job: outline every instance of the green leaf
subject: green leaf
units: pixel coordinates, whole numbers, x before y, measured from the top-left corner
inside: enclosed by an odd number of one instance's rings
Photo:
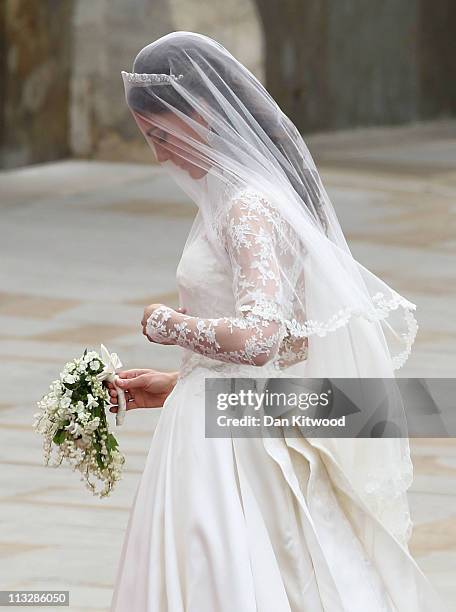
[[[66,438],[68,433],[65,429],[61,429],[56,432],[56,433],[53,438],[53,442],[58,445],[62,444]]]
[[[109,451],[110,451],[118,447],[118,443],[115,437],[111,433],[107,435],[106,446]]]

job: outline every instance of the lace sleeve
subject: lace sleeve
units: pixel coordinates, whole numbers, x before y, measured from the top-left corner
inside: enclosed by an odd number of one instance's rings
[[[232,201],[226,214],[220,235],[230,259],[233,277],[233,291],[236,309],[235,316],[216,318],[201,318],[182,314],[166,306],[159,306],[147,320],[146,332],[152,341],[176,344],[208,357],[223,361],[261,366],[272,360],[277,353],[286,331],[279,315],[279,305],[282,299],[282,289],[279,266],[276,257],[274,224],[271,211],[263,200],[258,198],[238,198]]]

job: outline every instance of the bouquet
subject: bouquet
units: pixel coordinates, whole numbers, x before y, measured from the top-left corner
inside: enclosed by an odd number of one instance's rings
[[[37,403],[41,411],[34,414],[33,429],[44,436],[43,446],[45,466],[59,467],[65,457],[74,470],[81,471],[81,480],[86,482],[86,487],[100,497],[109,495],[116,482],[121,479],[121,473],[125,458],[119,450],[115,436],[110,432],[106,417],[105,405],[109,403],[109,393],[102,380],[109,380],[115,384],[117,377],[115,370],[122,365],[116,353],[110,354],[104,345],[101,345],[101,357],[97,352],[84,350],[83,356],[67,363],[60,374],[60,378],[50,384],[50,391]],[[116,418],[116,425],[122,424],[126,411],[125,397],[122,389],[118,388],[119,408]]]

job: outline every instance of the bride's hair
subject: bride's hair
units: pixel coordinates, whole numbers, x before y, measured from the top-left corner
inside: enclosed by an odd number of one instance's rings
[[[239,64],[233,59],[217,52],[218,43],[210,46],[203,38],[193,37],[189,43],[188,33],[183,33],[182,39],[175,36],[171,41],[165,37],[158,43],[144,47],[136,57],[133,67],[134,73],[145,74],[183,74],[187,88],[196,96],[205,102],[210,109],[225,123],[232,127],[231,134],[234,141],[237,130],[206,83],[195,68],[195,62],[215,86],[219,96],[230,105],[230,110],[234,110],[258,131],[258,126],[266,141],[270,140],[279,152],[278,159],[281,167],[299,197],[311,211],[316,212],[323,226],[327,232],[327,220],[322,208],[321,189],[318,172],[306,168],[297,145],[300,135],[294,124],[280,109],[274,100],[258,82],[258,89],[252,85],[251,75],[245,68],[245,72],[239,69]],[[159,96],[154,93],[155,85],[132,87],[128,92],[127,102],[131,108],[141,114],[159,114],[169,112],[171,107],[189,116],[198,111],[170,84],[159,87]],[[189,49],[194,53],[188,54],[184,51]]]

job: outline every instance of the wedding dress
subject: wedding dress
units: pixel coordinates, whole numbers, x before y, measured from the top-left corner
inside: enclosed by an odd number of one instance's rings
[[[268,240],[262,240],[257,249],[247,249],[249,239],[266,236],[268,216],[261,218],[258,195],[248,189],[229,197],[226,246],[233,262],[233,274],[219,263],[204,231],[192,240],[191,248],[185,249],[176,273],[181,305],[188,310],[178,330],[168,323],[166,306],[154,314],[148,323],[150,337],[178,335],[183,354],[178,382],[164,403],[131,510],[115,583],[111,612],[362,612],[435,612],[444,609],[428,580],[408,552],[407,545],[398,541],[374,516],[346,483],[335,462],[304,437],[260,438],[205,438],[204,378],[234,376],[257,378],[292,374],[292,366],[282,369],[293,360],[293,348],[276,339],[284,337],[280,327],[253,314],[239,321],[236,304],[245,303],[245,291],[257,288],[256,299],[267,299],[277,284]],[[303,364],[306,346],[295,347],[295,357]],[[256,256],[258,265],[251,265]]]
[[[165,305],[156,306],[145,324],[150,341],[181,346],[183,355],[177,384],[164,403],[131,510],[115,584],[111,612],[441,612],[444,606],[407,549],[412,527],[406,495],[413,476],[408,438],[313,438],[283,429],[281,437],[206,437],[205,416],[217,406],[205,406],[205,379],[214,377],[251,379],[253,385],[283,377],[307,381],[313,378],[388,378],[405,363],[416,335],[415,306],[354,259],[311,155],[298,130],[256,78],[218,42],[200,34],[175,31],[142,48],[135,59],[132,72],[121,71],[128,107],[158,162],[197,205],[198,211],[181,255],[176,277],[183,314]],[[393,396],[387,408],[402,408]]]

